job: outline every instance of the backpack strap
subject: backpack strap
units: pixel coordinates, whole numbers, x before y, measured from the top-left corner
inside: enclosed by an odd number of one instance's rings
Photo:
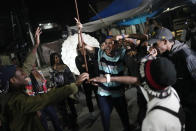
[[[156,106],[152,108],[149,112],[150,112],[156,109],[162,110],[171,114],[178,118],[181,124],[181,131],[185,131],[185,115],[183,110],[181,106],[180,107],[178,112],[176,112],[168,108],[161,106]]]
[[[161,106],[156,106],[152,108],[149,112],[154,111],[152,110],[159,109],[165,111],[179,118],[178,113],[168,108]]]

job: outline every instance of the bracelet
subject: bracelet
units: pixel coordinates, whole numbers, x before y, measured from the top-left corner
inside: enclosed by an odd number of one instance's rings
[[[123,33],[122,35],[122,39],[126,38],[125,37]]]
[[[106,80],[107,78],[107,83],[111,82],[111,78],[110,74],[105,74]]]

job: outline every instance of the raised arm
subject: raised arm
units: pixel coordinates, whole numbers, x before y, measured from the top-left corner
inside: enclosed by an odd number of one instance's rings
[[[40,42],[40,36],[42,32],[40,28],[39,27],[36,29],[35,36],[35,45],[32,51],[34,53],[38,52],[37,51],[38,46],[39,48]]]
[[[147,40],[148,38],[148,36],[144,34],[126,34],[128,35],[124,34],[126,35],[119,35],[115,36],[116,41],[117,40],[125,38],[129,38],[141,40]]]
[[[29,54],[27,56],[23,64],[23,67],[22,68],[26,74],[29,74],[32,69],[33,65],[35,64],[36,58],[37,48],[39,47],[40,43],[40,34],[42,33],[40,28],[38,27],[35,33],[35,44],[33,48]]]

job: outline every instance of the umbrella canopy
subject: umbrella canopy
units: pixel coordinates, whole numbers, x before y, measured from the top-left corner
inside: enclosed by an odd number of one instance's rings
[[[76,66],[75,59],[75,58],[77,55],[77,50],[76,50],[78,43],[78,34],[73,34],[75,35],[70,36],[64,41],[62,45],[62,49],[61,53],[62,59],[65,65],[66,64],[74,74],[78,75],[80,74]],[[82,37],[85,43],[90,46],[94,47],[98,47],[99,49],[99,45],[100,45],[97,39],[93,37],[88,34],[82,33]]]

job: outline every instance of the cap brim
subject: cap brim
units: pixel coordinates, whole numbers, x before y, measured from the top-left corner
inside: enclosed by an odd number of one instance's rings
[[[152,38],[154,39],[150,39],[147,41],[149,45],[154,45],[152,44],[158,43],[156,42],[160,39],[156,39]]]

